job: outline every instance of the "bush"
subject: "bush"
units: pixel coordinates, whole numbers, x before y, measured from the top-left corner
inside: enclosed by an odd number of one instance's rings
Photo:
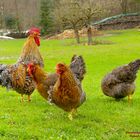
[[[6,28],[10,29],[14,29],[16,26],[16,18],[12,16],[9,15],[5,17],[5,24]]]

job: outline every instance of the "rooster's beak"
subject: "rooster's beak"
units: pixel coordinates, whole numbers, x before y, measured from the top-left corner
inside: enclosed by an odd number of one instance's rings
[[[27,68],[27,72],[29,73],[29,68]]]

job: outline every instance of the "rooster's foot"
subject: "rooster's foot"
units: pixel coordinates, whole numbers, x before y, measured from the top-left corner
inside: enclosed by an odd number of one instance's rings
[[[31,100],[30,95],[28,95],[28,102],[32,101]]]
[[[22,93],[21,96],[21,102],[24,102],[24,98]]]

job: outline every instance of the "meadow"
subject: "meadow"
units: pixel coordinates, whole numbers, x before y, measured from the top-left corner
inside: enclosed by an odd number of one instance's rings
[[[71,121],[67,118],[67,113],[54,105],[49,105],[47,101],[42,98],[36,90],[32,95],[32,100],[29,104],[26,100],[23,104],[20,101],[20,95],[14,91],[8,91],[4,88],[0,87],[0,140],[129,140],[133,138],[126,132],[140,132],[140,74],[137,75],[136,84],[136,89],[131,104],[129,104],[127,98],[125,98],[120,101],[116,101],[112,98],[105,96],[102,92],[100,87],[101,81],[104,75],[113,69],[124,64],[126,64],[140,57],[140,32],[136,29],[129,30],[105,31],[103,36],[96,37],[95,40],[104,40],[110,42],[109,44],[101,44],[90,46],[76,44],[74,39],[60,40],[46,40],[42,39],[41,42],[40,50],[45,62],[45,72],[54,72],[56,63],[61,62],[70,63],[71,57],[75,54],[81,55],[85,58],[87,72],[83,81],[83,88],[86,92],[87,98],[86,102],[80,107],[78,109],[78,115]],[[9,64],[15,63],[18,58],[25,40],[21,39],[22,40],[0,40],[0,63]]]

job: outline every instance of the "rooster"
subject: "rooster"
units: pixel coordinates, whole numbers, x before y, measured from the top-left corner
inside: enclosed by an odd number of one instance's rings
[[[140,66],[140,59],[135,60],[134,62],[130,62],[129,64],[119,67],[115,69],[110,73],[105,76],[102,81],[101,86],[103,93],[108,96],[112,97],[116,99],[118,99],[128,96],[128,101],[130,102],[132,98],[132,96],[135,90],[135,84],[134,82],[136,78],[137,71],[139,70]]]
[[[82,56],[78,56],[74,55],[72,58],[70,66],[66,66],[65,64],[58,64],[56,73],[49,74],[45,73],[41,67],[32,63],[28,65],[28,69],[29,75],[31,75],[36,83],[36,86],[38,91],[42,97],[43,97],[50,102],[55,104],[59,107],[68,112],[70,112],[68,117],[71,121],[73,119],[73,115],[76,111],[77,107],[78,107],[86,100],[86,96],[82,89],[81,83],[84,77],[84,75],[86,72],[85,64],[83,59]]]
[[[31,28],[29,31],[29,35],[21,53],[21,54],[18,60],[15,64],[11,65],[8,65],[0,64],[0,85],[7,88],[8,89],[12,89],[21,94],[21,101],[25,100],[24,99],[23,96],[24,94],[28,95],[28,101],[31,101],[30,96],[33,92],[35,88],[35,84],[31,76],[28,74],[27,69],[27,64],[31,61],[43,67],[43,60],[40,54],[38,47],[40,44],[39,38],[40,32],[40,30],[36,28]]]

